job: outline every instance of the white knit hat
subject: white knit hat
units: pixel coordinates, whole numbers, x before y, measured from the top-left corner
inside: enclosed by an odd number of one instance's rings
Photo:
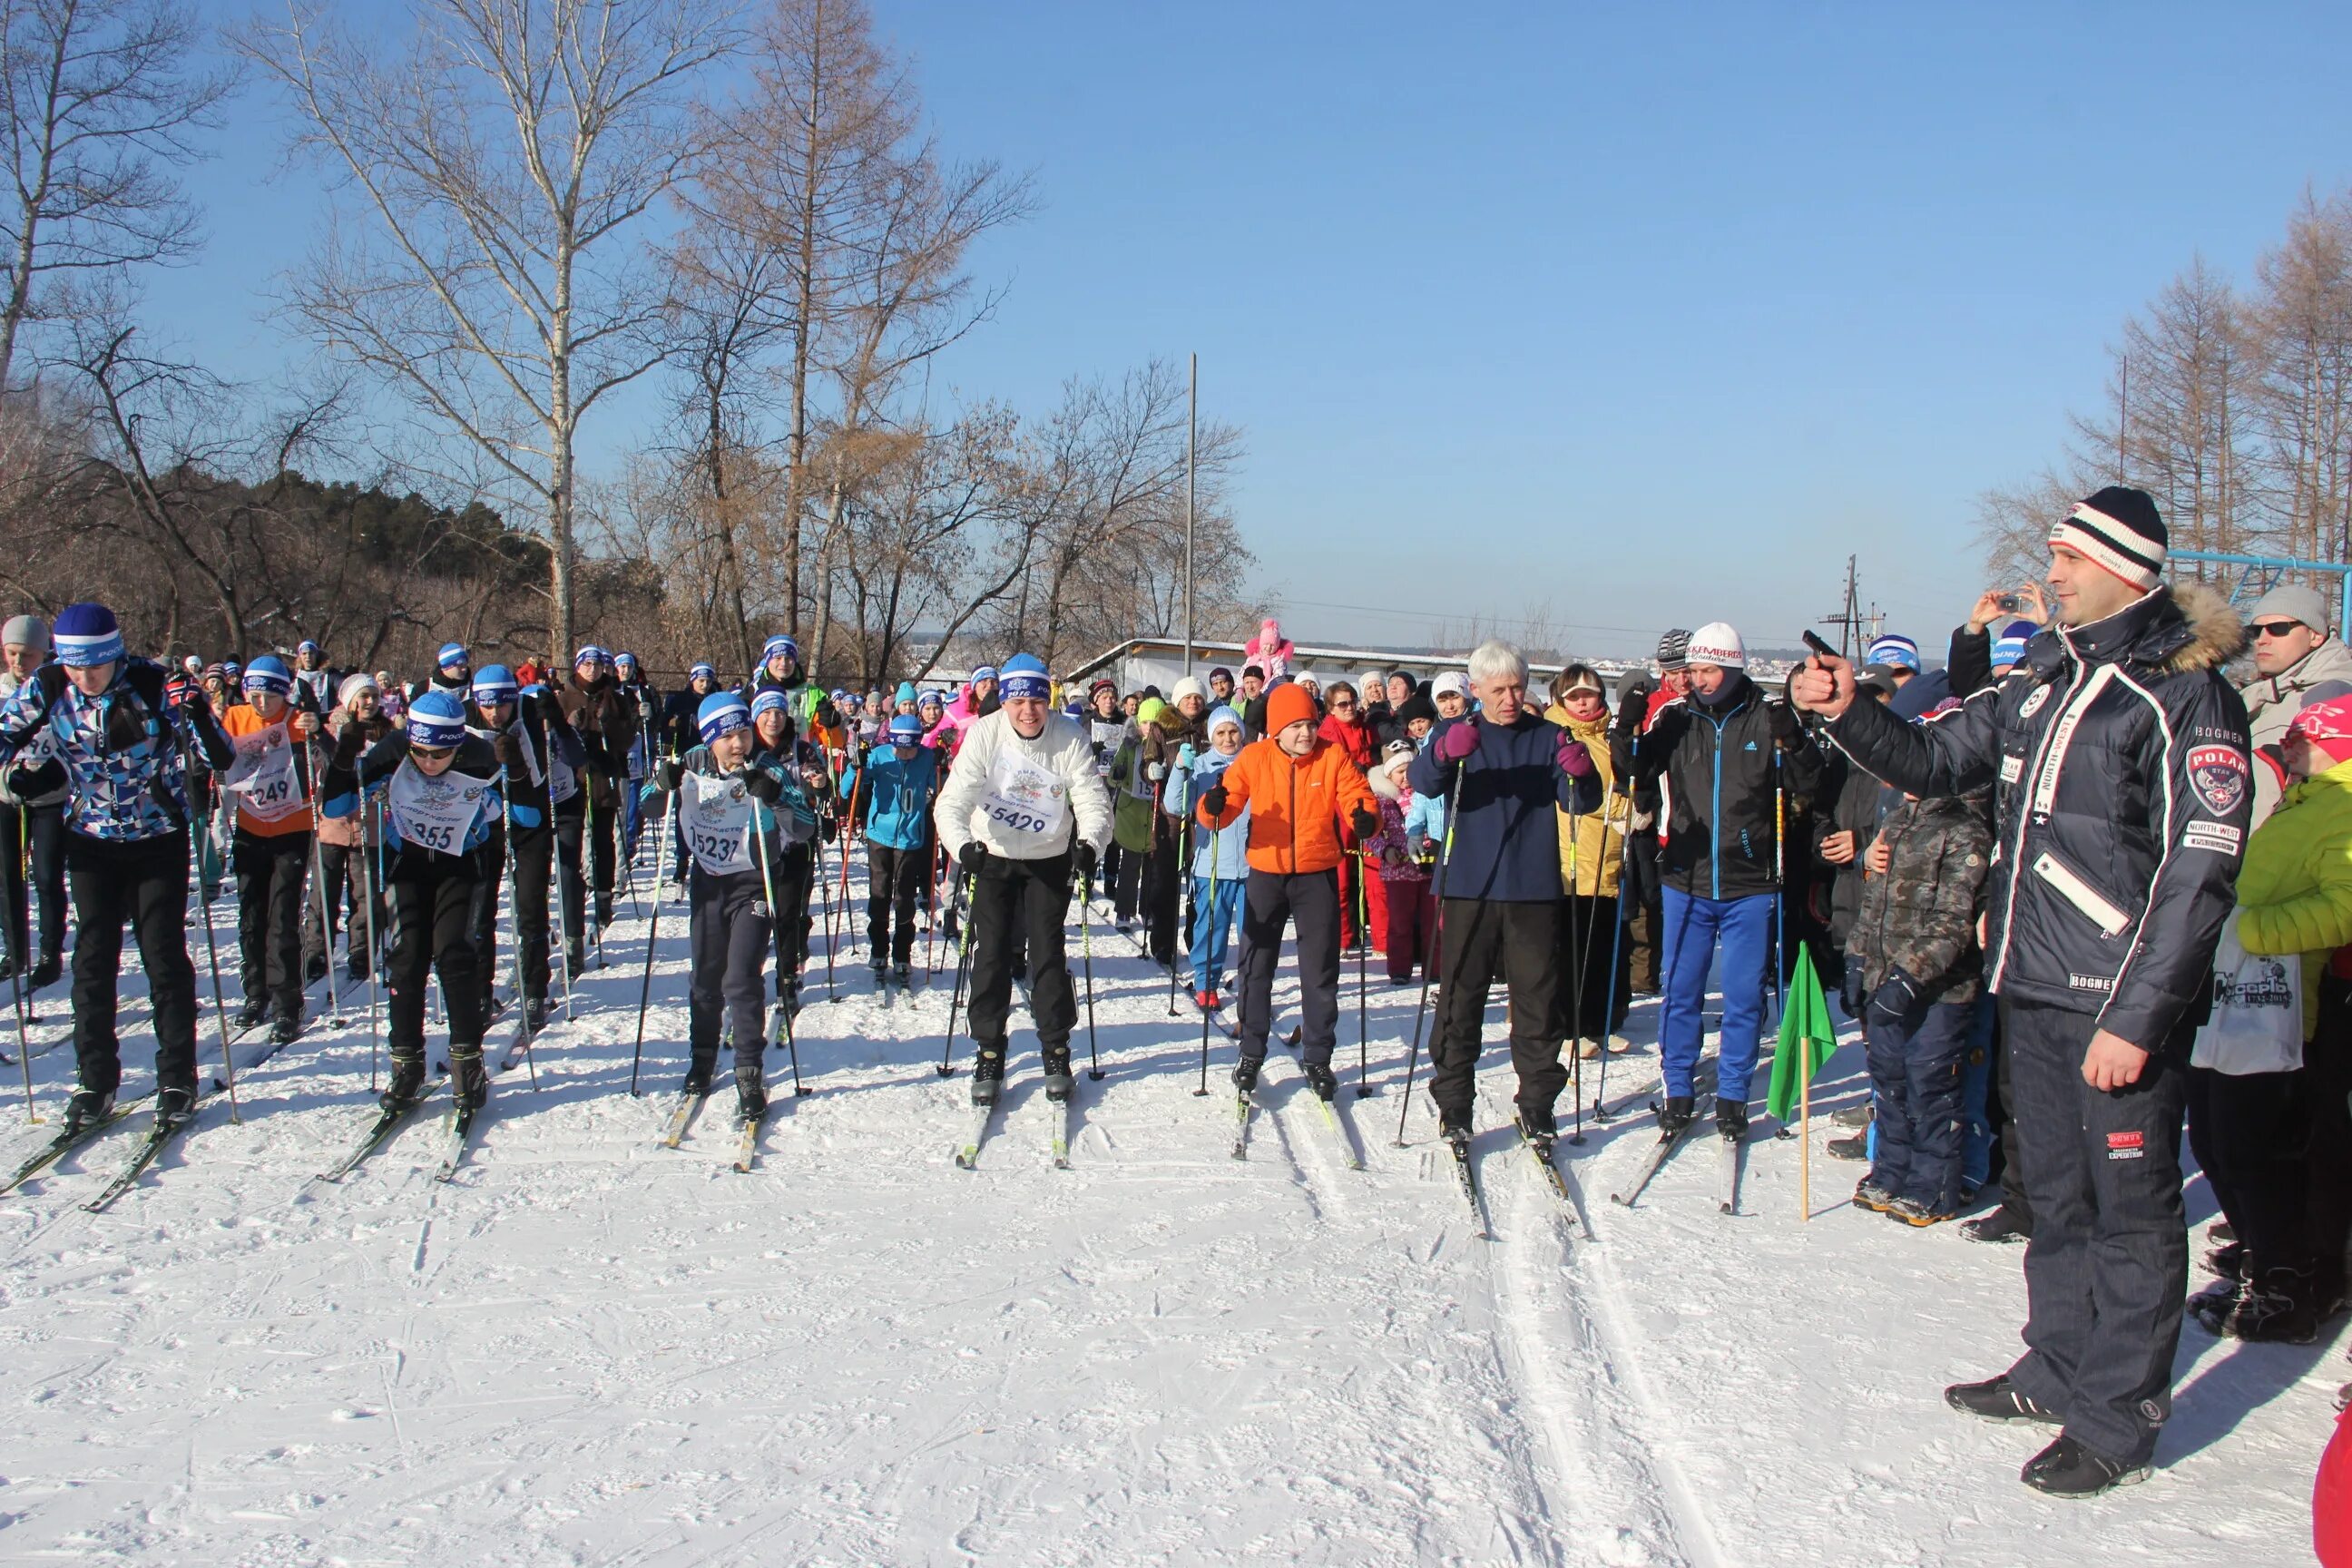
[[[1691,634],[1685,657],[1688,663],[1714,665],[1729,670],[1745,671],[1746,660],[1743,639],[1738,632],[1727,623],[1715,622],[1704,626]]]

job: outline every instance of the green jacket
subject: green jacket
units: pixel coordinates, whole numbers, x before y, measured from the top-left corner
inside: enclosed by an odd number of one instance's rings
[[[2287,789],[2279,805],[2249,837],[2237,882],[2240,940],[2250,954],[2303,954],[2305,1039],[2315,1028],[2319,971],[2337,948],[2352,942],[2352,761],[2335,766]]]

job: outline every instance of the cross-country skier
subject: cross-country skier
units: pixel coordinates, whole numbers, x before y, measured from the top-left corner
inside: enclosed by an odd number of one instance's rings
[[[293,674],[278,656],[263,655],[251,661],[241,680],[247,701],[221,718],[237,754],[218,782],[236,806],[230,862],[238,890],[238,926],[244,1004],[237,1026],[250,1030],[269,1017],[272,1040],[284,1045],[299,1036],[303,1003],[302,914],[312,851],[313,778],[310,742],[318,728],[317,714],[293,707]]]
[[[905,715],[889,721],[887,743],[868,754],[849,786],[867,847],[869,870],[868,939],[877,989],[891,978],[902,986],[909,983],[917,904],[928,886],[931,849],[930,805],[940,785],[938,754],[923,746],[920,719]]]
[[[295,686],[307,694],[307,699],[299,705],[313,714],[324,713],[335,707],[341,676],[330,667],[321,645],[315,640],[304,639],[299,645],[292,677]]]
[[[320,816],[315,830],[319,843],[320,886],[314,889],[305,940],[305,973],[320,969],[329,960],[336,927],[342,924],[346,933],[347,977],[352,984],[366,980],[373,957],[366,947],[371,936],[380,942],[390,930],[378,877],[368,858],[375,849],[375,832],[364,811],[340,817]],[[380,739],[394,726],[381,711],[382,691],[373,676],[358,672],[343,677],[325,727],[333,731],[345,715],[362,731],[362,747]]]
[[[345,816],[358,810],[362,791],[383,782],[390,837],[386,864],[386,894],[394,920],[384,976],[389,995],[388,1047],[393,1069],[383,1100],[387,1110],[421,1099],[425,1070],[424,1028],[427,969],[437,971],[447,1016],[455,1100],[461,1110],[478,1108],[487,1098],[487,1075],[480,1048],[486,1024],[470,920],[473,897],[482,872],[481,852],[501,807],[494,786],[499,763],[490,742],[467,731],[465,702],[448,689],[434,689],[412,700],[404,728],[362,751],[362,730],[347,721],[340,731],[323,785],[325,815]]]
[[[787,845],[806,843],[815,830],[815,812],[784,757],[758,750],[748,704],[735,692],[707,696],[697,716],[701,742],[679,758],[663,758],[654,765],[646,792],[647,801],[676,791],[678,818],[690,858],[689,1066],[684,1088],[691,1095],[708,1091],[720,1042],[722,1016],[733,1037],[740,1119],[757,1121],[767,1108],[762,1063],[767,1034],[762,977],[775,938],[771,897],[775,869]],[[772,890],[777,905],[784,905],[782,890]]]
[[[1337,1030],[1340,933],[1337,867],[1349,844],[1370,837],[1379,828],[1378,799],[1343,751],[1318,734],[1315,701],[1301,686],[1288,682],[1269,689],[1265,703],[1268,738],[1247,746],[1198,797],[1195,818],[1205,829],[1223,830],[1249,810],[1248,873],[1243,899],[1244,951],[1238,984],[1241,1001],[1235,1085],[1244,1094],[1255,1088],[1272,1022],[1271,994],[1285,923],[1294,924],[1301,991],[1301,1063],[1316,1093],[1328,1101],[1337,1090],[1331,1062]]]
[[[583,775],[587,847],[594,901],[595,930],[611,922],[625,782],[637,734],[637,710],[635,701],[621,691],[614,679],[611,657],[602,647],[592,644],[579,648],[573,666],[574,682],[557,694],[565,720],[579,739],[587,761]]]
[[[1007,660],[1000,674],[999,708],[966,731],[934,814],[942,845],[970,881],[971,963],[969,1019],[975,1046],[973,1103],[993,1104],[1003,1079],[1016,929],[1031,975],[1031,995],[1049,1099],[1066,1100],[1073,1090],[1068,1042],[1077,1012],[1066,964],[1064,923],[1074,883],[1083,883],[1111,836],[1111,811],[1085,730],[1050,709],[1050,683],[1043,662],[1024,653]]]
[[[22,976],[30,991],[40,990],[59,979],[66,918],[65,889],[67,772],[45,739],[38,738],[0,771],[0,897],[5,900],[5,955],[0,955],[0,981]],[[0,630],[0,700],[13,696],[35,673],[51,651],[47,624],[34,615],[12,616]],[[37,945],[30,917],[37,906]]]
[[[68,774],[66,860],[74,912],[73,996],[77,1089],[69,1103],[66,1131],[89,1127],[110,1115],[121,1070],[115,1019],[122,925],[131,923],[149,984],[156,1032],[159,1126],[192,1116],[196,1100],[194,972],[184,937],[190,861],[186,767],[192,749],[211,767],[226,768],[236,753],[205,700],[194,695],[175,710],[166,705],[163,666],[128,657],[115,616],[102,605],[82,602],[59,613],[51,635],[58,663],[41,668],[0,704],[0,767],[32,751],[37,735]]]
[[[462,643],[453,641],[443,645],[436,654],[436,671],[426,680],[411,684],[406,694],[407,700],[412,701],[427,690],[439,689],[452,693],[462,702],[469,697],[471,665],[470,653]]]

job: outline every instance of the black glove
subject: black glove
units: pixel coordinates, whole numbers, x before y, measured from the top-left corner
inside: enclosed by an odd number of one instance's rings
[[[502,731],[494,736],[491,743],[494,756],[502,768],[511,769],[518,763],[520,755],[516,741],[511,733]]]
[[[1775,741],[1784,747],[1795,745],[1802,737],[1802,725],[1796,710],[1786,702],[1767,702],[1767,708],[1771,733]]]
[[[1897,965],[1889,971],[1886,977],[1868,1000],[1868,1022],[1891,1025],[1916,1011],[1921,997],[1921,989],[1918,982]]]
[[[1079,879],[1084,880],[1091,878],[1097,865],[1097,855],[1094,846],[1089,842],[1080,838],[1075,846],[1073,853],[1073,864]]]
[[[674,792],[678,788],[683,775],[682,764],[677,758],[664,757],[656,762],[652,771],[650,782],[658,792]]]
[[[1350,813],[1349,825],[1359,844],[1374,835],[1380,826],[1380,819],[1375,814],[1359,806]]]
[[[1223,784],[1219,783],[1212,785],[1202,796],[1202,803],[1212,817],[1222,817],[1228,805],[1228,794]]]
[[[365,744],[366,738],[362,726],[355,720],[346,724],[335,742],[332,763],[336,767],[348,769],[355,764]]]
[[[1648,694],[1637,687],[1628,690],[1622,699],[1615,718],[1615,728],[1622,733],[1630,735],[1638,733],[1647,715]]]
[[[10,787],[19,799],[29,799],[67,787],[69,782],[66,769],[60,761],[53,757],[37,764],[17,763],[10,770]]]
[[[747,773],[743,783],[747,793],[763,803],[772,805],[780,799],[782,790],[782,781],[775,774],[764,769],[754,767]]]
[[[1841,1001],[1844,1011],[1849,1017],[1857,1020],[1862,1019],[1866,997],[1866,986],[1863,967],[1859,961],[1849,958],[1845,964],[1841,991]]]
[[[959,864],[966,873],[976,876],[980,874],[990,858],[988,851],[979,840],[972,839],[967,841],[959,852],[958,858]]]

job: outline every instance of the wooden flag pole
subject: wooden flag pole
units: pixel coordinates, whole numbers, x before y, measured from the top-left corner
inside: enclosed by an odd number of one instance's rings
[[[1809,1224],[1811,1216],[1810,1184],[1810,1039],[1801,1037],[1798,1066],[1800,1073],[1801,1091],[1801,1209],[1802,1220]]]

